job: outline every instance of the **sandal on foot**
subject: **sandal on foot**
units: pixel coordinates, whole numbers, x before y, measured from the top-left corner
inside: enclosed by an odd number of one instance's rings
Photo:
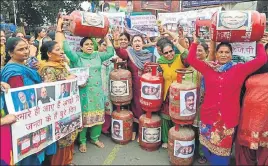
[[[136,137],[136,132],[132,132],[132,141],[134,141]]]
[[[70,164],[66,165],[68,166],[76,166],[76,164],[72,163]]]
[[[200,156],[198,160],[196,161],[200,164],[204,164],[208,161],[207,160],[205,156]]]
[[[87,151],[87,149],[86,144],[81,144],[79,148],[79,151],[82,153],[86,153]]]
[[[95,145],[100,148],[104,148],[104,143],[100,141],[96,141],[96,142],[91,141],[91,143]]]
[[[162,146],[162,148],[167,149],[168,148],[168,144],[167,143],[163,143]]]

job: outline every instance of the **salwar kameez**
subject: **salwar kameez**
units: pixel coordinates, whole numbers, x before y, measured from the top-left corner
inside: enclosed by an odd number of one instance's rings
[[[204,62],[197,59],[196,54],[198,43],[192,43],[187,60],[188,63],[201,73],[204,77],[206,87],[205,88],[205,95],[203,104],[201,106],[200,119],[201,117],[200,138],[200,143],[206,147],[210,152],[211,155],[221,156],[230,158],[231,150],[236,126],[238,125],[240,112],[239,99],[240,93],[243,83],[247,76],[255,71],[259,68],[266,62],[267,58],[264,49],[263,45],[259,44],[257,46],[257,55],[255,59],[248,62],[244,64],[237,64],[233,66],[231,62],[225,63],[227,64],[220,66],[226,68],[221,71],[212,68]],[[211,156],[206,156],[210,163],[210,164],[214,165],[218,163],[213,163]]]
[[[102,81],[102,86],[104,94],[104,101],[105,117],[105,121],[102,127],[102,132],[105,133],[109,133],[109,131],[108,131],[111,125],[111,114],[113,110],[113,105],[110,99],[110,88],[109,90],[110,81],[109,83],[110,78],[109,76],[111,71],[112,71],[114,67],[113,68],[113,63],[109,60],[108,60],[102,63],[101,73]]]
[[[268,73],[264,73],[260,74],[256,74],[250,77],[246,82],[246,91],[243,102],[242,110],[242,114],[239,126],[236,142],[235,148],[236,156],[236,163],[239,165],[268,165]]]
[[[102,87],[101,70],[102,62],[103,62],[111,58],[114,54],[114,50],[112,46],[107,46],[107,52],[94,52],[90,54],[79,52],[73,52],[65,40],[63,46],[65,53],[75,68],[84,67],[89,68],[89,78],[86,86],[79,89],[80,95],[81,106],[83,119],[83,128],[93,127],[90,134],[93,142],[97,142],[99,137],[101,133],[102,125],[104,122],[104,93]],[[85,138],[86,133],[86,129],[83,129],[80,133],[80,143],[85,144],[86,136]]]
[[[51,165],[67,165],[72,163],[74,146],[74,142],[78,134],[78,130],[77,130],[73,132],[64,137],[57,141],[57,150],[56,154],[51,157]],[[69,71],[65,68],[64,64],[53,62],[44,62],[40,67],[38,71],[41,76],[43,81],[46,82],[54,82],[64,80],[70,75]]]

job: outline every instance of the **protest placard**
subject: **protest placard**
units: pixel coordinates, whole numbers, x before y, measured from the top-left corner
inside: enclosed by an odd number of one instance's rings
[[[233,61],[237,62],[241,62],[243,63],[251,60],[255,58],[256,56],[256,42],[237,42],[235,43],[231,43],[233,51],[232,56],[233,54]]]
[[[169,11],[171,10],[171,6],[172,2],[171,0],[167,0],[163,1],[164,0],[160,1],[158,0],[154,1],[156,0],[152,1],[142,0],[141,3],[141,9],[152,10],[165,11]]]
[[[148,35],[150,37],[154,37],[159,35],[158,30],[158,28],[156,24],[156,17],[153,15],[138,15],[136,16],[130,16],[131,28],[132,29],[137,31],[141,34]]]
[[[89,68],[72,68],[68,71],[71,71],[69,72],[77,76],[78,84],[78,86],[85,85],[87,83],[89,76]]]
[[[103,12],[104,13],[100,13],[102,14],[108,18],[109,22],[110,29],[109,30],[108,35],[112,36],[111,34],[111,30],[118,27],[119,28],[121,29],[120,33],[123,32],[124,28],[125,14],[124,12],[111,13]]]
[[[72,51],[77,52],[81,51],[80,40],[81,42],[82,37],[76,36],[74,36],[66,35],[66,40],[68,43]]]
[[[195,23],[197,18],[204,19],[211,19],[212,16],[215,12],[220,10],[221,8],[222,7],[218,7],[216,8],[209,8],[198,10],[184,12],[168,13],[158,13],[158,20],[160,20],[164,28],[170,31],[174,32],[178,32],[179,27],[180,28],[183,28],[184,34],[189,37],[191,37],[193,32],[195,31]],[[204,39],[209,39],[209,35],[208,28],[205,33],[204,31]]]
[[[78,90],[77,79],[68,80],[50,83],[45,83],[11,89],[9,91],[5,96],[6,103],[9,114],[15,114],[18,121],[11,125],[13,153],[13,161],[16,163],[28,156],[35,154],[54,142],[78,129],[82,126],[82,119],[80,99]]]

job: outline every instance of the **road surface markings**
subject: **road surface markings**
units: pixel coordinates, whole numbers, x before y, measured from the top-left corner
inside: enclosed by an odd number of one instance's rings
[[[102,165],[111,165],[115,158],[116,158],[117,154],[121,148],[123,146],[118,144],[117,145],[116,144],[111,152],[106,158]]]

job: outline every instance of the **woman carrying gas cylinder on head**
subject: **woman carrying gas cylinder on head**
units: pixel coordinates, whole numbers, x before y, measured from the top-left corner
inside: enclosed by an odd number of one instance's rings
[[[127,60],[127,66],[130,71],[132,75],[132,76],[133,98],[131,104],[131,110],[134,115],[136,123],[140,117],[143,113],[139,99],[140,99],[140,93],[141,87],[140,82],[140,78],[143,72],[145,63],[154,62],[156,58],[147,50],[143,50],[144,40],[143,42],[143,37],[140,35],[134,35],[132,38],[131,42],[131,46],[126,46],[122,47],[121,36],[118,31],[114,31],[113,33],[115,50],[117,55],[124,60]],[[133,132],[133,135],[132,140],[134,140],[137,132]]]
[[[261,67],[266,62],[267,58],[262,44],[257,44],[257,55],[255,59],[244,64],[233,65],[232,60],[232,48],[230,44],[222,42],[216,48],[216,54],[217,66],[211,66],[197,58],[196,54],[198,43],[197,37],[193,33],[194,41],[191,46],[187,60],[187,62],[203,75],[205,84],[205,94],[203,103],[201,107],[200,117],[201,121],[200,132],[200,142],[203,146],[203,152],[211,165],[216,165],[220,164],[224,165],[228,165],[230,160],[232,144],[236,127],[238,125],[240,110],[239,100],[240,90],[246,77]]]
[[[195,140],[196,144],[196,148],[198,152],[199,156],[198,160],[197,160],[199,164],[204,164],[208,161],[207,160],[202,150],[202,146],[199,142],[199,136],[200,116],[200,108],[203,101],[204,95],[204,87],[205,89],[204,80],[202,74],[194,69],[193,67],[189,67],[194,71],[193,74],[193,79],[191,75],[187,75],[185,76],[185,80],[193,81],[196,85],[197,89],[197,97],[198,95],[197,102],[197,107],[196,116],[193,125],[195,130],[196,138]],[[210,47],[213,51],[209,51],[209,47],[205,42],[200,40],[200,42],[198,46],[197,45],[197,50],[196,54],[198,59],[208,63],[212,63],[212,62],[215,58],[214,59],[215,50],[214,52],[216,42],[212,41],[210,43]]]
[[[83,130],[79,133],[80,149],[79,147],[80,152],[85,153],[87,149],[86,150],[86,145],[87,137],[86,139],[87,128],[90,128],[90,134],[91,142],[100,148],[104,148],[104,144],[99,139],[100,134],[101,136],[102,125],[104,122],[104,96],[102,88],[101,71],[102,62],[114,56],[114,49],[111,42],[107,36],[104,39],[107,46],[107,52],[102,52],[94,51],[95,40],[88,37],[84,37],[80,42],[82,52],[76,52],[72,51],[68,44],[62,31],[63,20],[59,19],[56,36],[57,42],[63,44],[64,53],[66,54],[70,61],[73,65],[72,66],[77,68],[81,67],[85,67],[89,68],[89,78],[87,84],[80,88],[80,95],[81,105],[83,117]]]

